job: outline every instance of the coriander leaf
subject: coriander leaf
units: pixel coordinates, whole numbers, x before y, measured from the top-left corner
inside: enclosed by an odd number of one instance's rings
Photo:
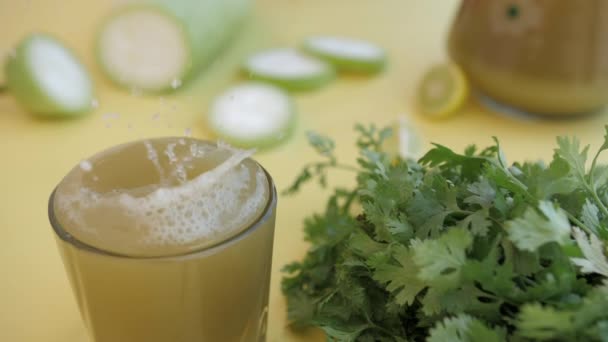
[[[367,150],[380,151],[383,144],[385,140],[386,140],[395,134],[390,127],[379,129],[373,124],[366,127],[360,124],[355,125],[355,129],[359,134],[357,141],[357,146],[363,150]]]
[[[513,266],[513,271],[518,274],[524,276],[530,276],[542,270],[542,266],[540,264],[540,256],[538,252],[532,252],[516,248],[512,242],[507,239],[503,239],[501,242],[505,260],[505,264],[509,264]]]
[[[484,178],[480,180],[467,186],[467,190],[471,193],[471,196],[465,198],[464,202],[470,204],[477,204],[484,208],[489,208],[494,201],[496,194],[494,187],[489,183],[488,179]]]
[[[582,208],[581,219],[585,226],[591,230],[597,235],[602,229],[599,219],[599,210],[597,206],[588,199],[586,199],[585,203]]]
[[[426,285],[417,278],[418,268],[412,259],[412,252],[402,245],[397,245],[394,249],[393,257],[398,265],[390,264],[380,265],[374,272],[373,278],[381,284],[386,284],[386,289],[395,295],[395,300],[399,305],[412,304],[416,296]]]
[[[569,165],[571,170],[570,171],[574,176],[578,178],[581,183],[586,183],[586,172],[585,168],[589,146],[587,145],[581,151],[579,140],[574,137],[570,138],[566,137],[557,137],[558,148],[554,150],[557,155],[565,160]]]
[[[589,237],[580,229],[575,227],[573,232],[575,239],[585,258],[573,258],[571,259],[574,264],[580,267],[583,273],[596,273],[608,277],[608,260],[604,253],[604,245],[595,234],[590,234]]]
[[[396,217],[392,217],[388,218],[386,223],[387,227],[391,234],[396,235],[401,234],[405,236],[408,241],[413,235],[413,229],[411,225],[408,221],[406,215],[401,213]]]
[[[598,194],[595,180],[597,163],[598,158],[601,153],[608,148],[608,126],[605,126],[606,135],[604,136],[605,140],[593,159],[588,177],[586,174],[585,164],[586,164],[589,147],[587,144],[581,151],[579,141],[575,138],[571,138],[557,137],[559,148],[555,150],[556,154],[567,161],[571,169],[571,174],[577,178],[580,184],[580,188],[585,190],[595,202],[598,207],[605,216],[608,216],[608,208]]]
[[[501,187],[517,195],[531,203],[533,203],[537,200],[529,193],[527,186],[520,181],[512,174],[510,170],[499,165],[492,163],[494,164],[486,164],[483,171],[483,175],[499,187]]]
[[[574,318],[575,324],[579,329],[583,329],[589,325],[601,319],[605,320],[608,319],[608,312],[605,307],[608,307],[608,286],[605,282],[604,284],[596,287],[589,291],[578,308],[577,309],[576,314]]]
[[[543,173],[539,181],[541,199],[546,199],[555,194],[566,194],[570,193],[576,189],[578,185],[575,179],[569,175],[569,168],[567,163],[564,159],[558,158],[554,158],[547,169]]]
[[[361,324],[343,325],[336,324],[326,325],[320,325],[320,327],[327,335],[328,341],[351,342],[355,342],[360,334],[365,330],[371,327],[368,323],[359,323]]]
[[[455,289],[445,290],[439,297],[439,303],[442,309],[441,311],[453,314],[456,314],[464,312],[478,316],[489,322],[500,322],[501,318],[500,307],[503,302],[499,300],[496,300],[472,284],[465,284]],[[426,313],[428,311],[425,306],[422,310]]]
[[[372,342],[421,341],[432,336],[440,339],[443,328],[446,341],[494,341],[496,337],[520,342],[538,340],[567,341],[608,341],[608,285],[601,285],[608,268],[604,238],[608,238],[608,167],[596,164],[599,153],[608,148],[608,127],[605,142],[586,171],[588,149],[574,139],[560,138],[553,160],[547,167],[541,162],[508,165],[499,143],[485,149],[467,148],[463,156],[438,144],[419,162],[390,157],[382,148],[389,131],[370,126],[359,126],[359,153],[356,188],[337,189],[328,202],[324,212],[311,215],[305,222],[305,238],[311,245],[303,260],[285,267],[282,288],[287,298],[289,317],[291,325],[324,327],[330,340]],[[329,169],[354,169],[336,162],[334,144],[312,134],[310,141],[324,157],[321,162],[306,164],[299,178],[300,184],[316,178],[322,186]],[[451,330],[447,323],[468,314],[473,322]],[[570,222],[586,232],[572,228]]]
[[[464,228],[470,230],[473,235],[482,237],[487,235],[489,229],[492,225],[488,208],[484,208],[473,213],[469,215],[457,225]]]
[[[287,297],[287,312],[288,320],[290,324],[296,327],[301,327],[306,326],[311,323],[314,316],[315,305],[313,301],[302,293],[294,293]]]
[[[414,195],[406,208],[407,214],[415,229],[416,236],[422,238],[426,238],[429,236],[437,236],[443,228],[444,219],[449,213],[445,209],[440,201],[436,197],[434,193],[426,188],[422,188],[414,191]]]
[[[344,322],[348,322],[359,317],[360,313],[366,312],[369,306],[369,302],[365,290],[353,275],[353,269],[343,264],[338,266],[337,275],[338,282],[335,290],[320,300],[317,306],[316,317],[326,319],[338,319]]]
[[[415,235],[419,238],[424,239],[438,236],[444,228],[444,222],[447,216],[454,211],[459,211],[456,198],[458,189],[448,186],[445,178],[439,174],[432,172],[428,172],[424,177],[422,182],[417,189],[413,191],[413,196],[407,201],[406,212],[409,220],[415,228]]]
[[[335,142],[331,138],[321,135],[316,132],[312,131],[308,131],[306,134],[309,143],[320,155],[334,159]]]
[[[379,241],[385,242],[389,242],[394,240],[393,236],[387,225],[387,218],[390,213],[390,209],[386,209],[377,203],[370,200],[362,203],[362,207],[365,214],[366,219],[371,223],[374,228],[374,237]]]
[[[354,252],[361,256],[367,257],[386,248],[386,245],[375,241],[366,234],[362,232],[356,232],[350,236],[349,240],[348,245]]]
[[[422,307],[422,311],[425,315],[432,316],[438,315],[445,312],[455,312],[466,307],[471,303],[472,299],[463,298],[454,300],[454,294],[462,290],[458,288],[461,284],[460,276],[459,272],[449,272],[449,273],[439,276],[431,281],[428,281],[429,286],[424,295],[421,301]]]
[[[597,168],[597,162],[598,158],[603,151],[608,150],[608,125],[604,127],[605,129],[604,141],[598,150],[592,162],[591,169],[589,173],[590,181],[593,190],[596,191],[598,187],[603,184],[601,180],[603,177],[604,181],[607,176],[605,168],[601,169]]]
[[[516,324],[518,335],[522,337],[538,340],[552,340],[558,338],[564,338],[570,334],[574,329],[574,323],[573,325],[574,316],[571,312],[563,311],[559,311],[551,307],[544,307],[537,303],[523,305],[517,317]]]
[[[466,261],[466,249],[470,247],[473,240],[471,235],[467,230],[459,228],[451,228],[437,239],[422,240],[412,240],[411,247],[413,250],[413,257],[414,263],[421,269],[417,276],[422,280],[427,281],[431,281],[442,275],[458,270]]]
[[[283,194],[286,195],[294,194],[298,192],[304,184],[309,182],[313,177],[313,175],[308,167],[304,167],[300,173],[298,175],[290,186],[283,191]]]
[[[506,342],[505,334],[505,330],[498,328],[492,329],[485,325],[482,321],[477,319],[473,319],[469,326],[469,331],[468,335],[471,342]]]
[[[430,331],[430,335],[427,339],[427,342],[497,342],[506,341],[504,331],[492,329],[488,327],[481,321],[466,314],[461,314],[454,317],[449,317],[438,323]]]
[[[596,165],[591,172],[592,172],[593,176],[593,185],[592,183],[593,188],[597,190],[598,189],[603,186],[605,186],[608,181],[608,166],[604,165]]]
[[[520,179],[525,183],[531,193],[539,200],[546,200],[550,199],[557,194],[568,194],[577,189],[580,185],[579,181],[570,174],[570,168],[568,162],[556,155],[548,167],[545,167],[544,163],[540,162],[531,163],[529,162],[522,165],[518,165],[521,171]]]
[[[339,164],[334,153],[335,147],[334,141],[328,137],[324,136],[312,131],[307,132],[307,136],[309,143],[321,156],[325,157],[325,161],[306,164],[289,187],[285,189],[282,193],[286,195],[295,194],[301,189],[303,185],[311,181],[316,178],[320,186],[324,188],[327,186],[327,171],[332,168],[358,172],[358,169],[349,165]]]
[[[414,232],[407,217],[401,209],[412,196],[414,185],[412,184],[415,180],[405,176],[409,171],[408,167],[404,164],[400,164],[383,169],[382,175],[377,173],[373,175],[359,176],[359,182],[364,189],[359,191],[360,199],[362,203],[366,219],[373,224],[376,238],[382,241],[406,241],[413,236]]]
[[[442,312],[443,308],[441,304],[441,298],[444,292],[445,291],[430,287],[426,292],[421,302],[422,304],[422,311],[425,315],[430,316],[434,316],[438,315]]]
[[[434,148],[427,152],[419,161],[422,165],[430,167],[439,167],[444,170],[448,170],[457,168],[461,169],[462,178],[472,181],[478,179],[483,167],[488,161],[487,157],[470,156],[457,154],[450,149],[440,144],[433,144]]]
[[[440,232],[444,227],[444,222],[449,213],[450,212],[444,211],[430,217],[420,226],[418,228],[415,235],[419,238],[425,238],[429,237],[434,238],[438,236]]]
[[[604,141],[599,150],[601,153],[601,151],[608,150],[608,125],[604,126],[605,131],[604,136]]]
[[[520,291],[513,280],[517,275],[514,271],[512,265],[508,262],[501,264],[498,263],[497,256],[489,256],[481,261],[475,260],[468,260],[462,269],[462,276],[466,282],[474,284],[479,284],[479,286],[484,292],[493,294],[508,299],[514,298]]]
[[[533,252],[543,245],[550,242],[556,242],[561,245],[565,244],[569,241],[570,233],[570,224],[566,212],[559,208],[556,208],[551,202],[545,201],[540,201],[538,208],[539,212],[531,207],[527,209],[522,217],[506,222],[506,227],[510,240],[520,249]]]
[[[449,318],[449,317],[438,323],[435,327],[430,330],[430,335],[426,342],[468,342],[468,331],[470,323],[472,319],[470,316],[463,314],[457,317]]]

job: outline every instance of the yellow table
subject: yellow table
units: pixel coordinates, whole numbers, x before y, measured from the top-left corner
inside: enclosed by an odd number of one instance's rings
[[[372,40],[388,48],[391,65],[385,74],[374,79],[343,78],[316,93],[297,95],[296,100],[300,117],[295,138],[279,148],[256,156],[273,174],[279,187],[283,188],[291,181],[301,165],[315,157],[305,142],[303,132],[314,128],[337,139],[339,155],[346,161],[355,158],[353,124],[357,122],[385,124],[400,114],[408,115],[425,138],[460,149],[469,143],[490,144],[493,134],[501,139],[510,158],[548,158],[551,154],[555,135],[574,134],[597,146],[603,133],[604,114],[579,120],[546,121],[514,118],[485,112],[472,104],[462,115],[443,122],[427,121],[417,115],[413,105],[413,90],[422,73],[431,63],[445,61],[444,39],[458,1],[354,0],[261,0],[257,2],[255,19],[233,47],[210,70],[184,89],[164,98],[139,96],[113,87],[99,72],[92,55],[92,38],[103,13],[120,1],[50,0],[0,0],[0,49],[6,51],[23,35],[34,30],[50,31],[65,40],[84,60],[91,71],[97,87],[98,108],[88,116],[72,121],[38,121],[19,108],[8,93],[0,97],[0,341],[21,342],[78,342],[87,340],[46,216],[47,197],[56,183],[79,160],[106,147],[122,142],[145,137],[182,134],[186,129],[191,129],[195,137],[208,137],[202,120],[211,98],[237,80],[236,69],[239,61],[248,53],[258,48],[296,44],[307,35],[321,33],[345,34]],[[285,303],[280,291],[280,268],[286,263],[302,256],[306,248],[301,232],[301,220],[313,211],[322,208],[327,193],[310,186],[299,196],[280,199],[275,245],[270,308],[269,341],[320,341],[323,336],[315,330],[303,335],[294,335],[286,328]],[[332,179],[341,184],[351,184],[352,176],[340,174]],[[108,113],[118,113],[118,118],[109,118]],[[150,119],[156,113],[160,113],[160,120]]]

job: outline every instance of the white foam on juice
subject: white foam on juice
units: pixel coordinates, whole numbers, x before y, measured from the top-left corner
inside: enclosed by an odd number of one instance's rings
[[[156,249],[168,246],[175,247],[192,244],[197,241],[219,241],[237,233],[253,221],[261,212],[269,195],[266,175],[258,165],[251,162],[247,164],[243,162],[255,152],[251,150],[227,149],[223,143],[213,147],[191,143],[189,147],[189,155],[178,160],[174,153],[175,143],[167,144],[164,152],[173,166],[172,172],[178,173],[179,184],[165,185],[165,173],[160,165],[158,152],[149,141],[143,141],[148,158],[159,172],[161,182],[143,195],[129,190],[113,190],[100,193],[89,188],[81,186],[77,191],[63,191],[56,199],[56,211],[60,211],[66,215],[73,232],[79,231],[94,241],[104,241],[103,230],[106,225],[121,221],[121,226],[114,230],[119,232],[120,237],[115,237],[114,243],[107,239],[107,244],[119,244],[111,246],[103,246],[104,249],[127,254],[134,250],[136,254],[147,255]],[[229,156],[221,163],[193,178],[188,180],[183,163],[188,160],[203,158],[211,151],[225,149]],[[137,236],[136,241],[125,241],[125,237]],[[104,218],[99,222],[91,222],[91,217]]]
[[[120,204],[127,210],[128,215],[137,217],[139,222],[149,230],[144,242],[152,244],[183,244],[199,239],[225,234],[236,229],[257,211],[265,197],[260,191],[244,200],[240,198],[249,184],[250,174],[248,169],[240,163],[252,154],[248,151],[240,151],[215,168],[204,173],[181,186],[168,188],[161,188],[142,198],[137,198],[124,194],[119,197]],[[256,188],[260,190],[264,189],[265,176],[259,172],[256,176]]]

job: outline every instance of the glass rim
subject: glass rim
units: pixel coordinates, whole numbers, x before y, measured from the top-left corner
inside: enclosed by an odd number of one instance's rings
[[[237,233],[207,246],[178,253],[163,255],[156,255],[144,256],[130,255],[106,250],[81,241],[65,230],[57,218],[54,209],[54,198],[58,187],[55,187],[50,196],[48,202],[48,217],[51,225],[56,236],[65,242],[81,250],[108,257],[137,260],[162,260],[181,259],[207,253],[212,254],[213,251],[219,250],[239,241],[252,233],[265,224],[271,217],[276,209],[277,199],[277,193],[275,185],[272,178],[266,169],[255,160],[248,158],[257,164],[263,171],[266,177],[269,193],[268,199],[264,208],[255,220],[246,227]]]

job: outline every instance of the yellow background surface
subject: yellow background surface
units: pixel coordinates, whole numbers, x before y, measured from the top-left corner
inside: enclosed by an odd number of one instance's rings
[[[414,89],[422,73],[433,63],[445,61],[445,36],[457,5],[455,0],[416,1],[406,0],[259,0],[251,23],[230,49],[205,73],[179,92],[164,97],[139,95],[115,88],[100,73],[92,54],[93,37],[100,20],[119,1],[51,0],[0,0],[0,54],[5,54],[16,41],[31,31],[51,32],[64,40],[83,60],[91,72],[97,89],[98,108],[82,119],[67,121],[37,120],[21,109],[9,94],[0,94],[0,341],[23,342],[78,342],[87,340],[46,216],[46,198],[64,174],[80,160],[106,147],[130,140],[161,135],[180,135],[190,128],[194,137],[209,138],[203,119],[212,98],[239,79],[237,69],[239,62],[249,53],[259,48],[294,45],[309,34],[342,34],[371,40],[389,49],[390,67],[383,75],[371,79],[343,77],[320,91],[296,96],[299,120],[295,137],[280,147],[256,157],[271,173],[280,189],[285,188],[303,164],[316,158],[305,142],[304,132],[313,129],[332,136],[337,140],[339,157],[347,163],[356,157],[352,127],[356,122],[386,124],[401,114],[408,116],[425,139],[460,149],[470,143],[489,144],[493,135],[501,138],[509,160],[547,158],[551,156],[555,135],[577,134],[584,142],[599,146],[606,117],[602,114],[576,120],[548,120],[516,118],[489,112],[472,103],[458,116],[446,121],[432,122],[417,115],[413,101]],[[297,196],[280,198],[275,244],[270,305],[269,341],[322,341],[322,335],[315,331],[297,335],[286,329],[285,302],[280,292],[280,268],[286,263],[302,256],[308,246],[302,241],[301,222],[305,216],[323,207],[327,193],[310,186]],[[352,184],[352,175],[339,173],[330,179],[338,184]],[[158,112],[160,120],[151,119]]]

